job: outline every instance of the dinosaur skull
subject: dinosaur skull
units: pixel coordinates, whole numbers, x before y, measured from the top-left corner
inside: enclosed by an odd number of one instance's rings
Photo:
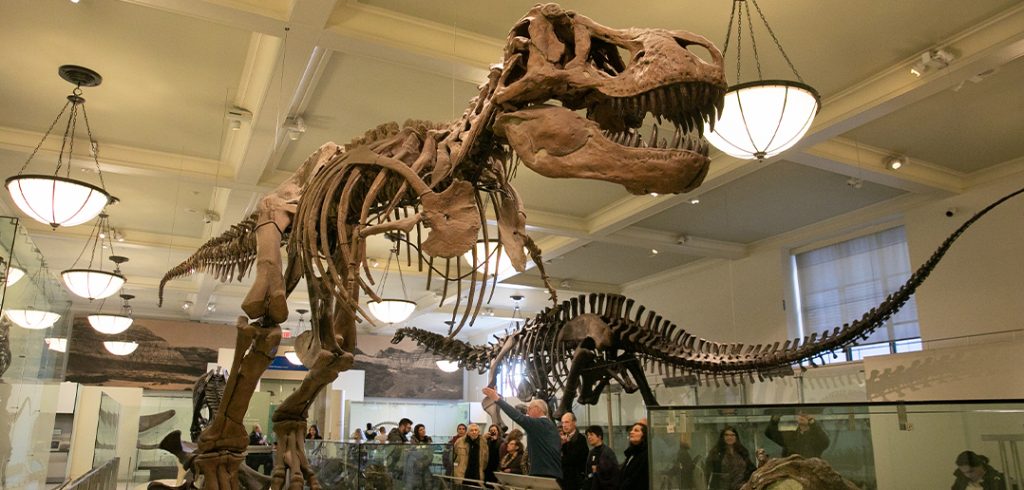
[[[506,140],[527,166],[544,176],[556,178],[587,178],[619,183],[634,193],[676,193],[691,190],[701,183],[709,165],[707,142],[702,137],[704,121],[713,124],[721,108],[726,87],[722,54],[707,39],[690,33],[660,29],[610,29],[583,16],[549,3],[535,7],[511,30],[506,47],[504,66],[493,100],[504,110],[495,118],[495,133]],[[658,133],[657,125],[646,138],[638,132],[648,114],[675,127]],[[691,47],[706,50],[712,60],[708,63],[690,51]],[[619,51],[629,51],[631,60],[623,60]]]

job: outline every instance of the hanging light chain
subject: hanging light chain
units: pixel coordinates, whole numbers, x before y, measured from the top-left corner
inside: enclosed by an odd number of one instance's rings
[[[783,48],[780,41],[768,22],[765,15],[756,0],[734,0],[731,11],[724,45],[723,54],[728,52],[734,23],[736,27],[736,83],[740,83],[742,72],[742,60],[743,16],[747,16],[748,33],[750,38],[753,55],[756,66],[758,79],[763,81],[763,75],[754,33],[753,23],[748,2],[752,3],[771,38],[792,72],[801,83],[806,83]]]
[[[93,136],[89,122],[83,99],[81,105],[81,109],[87,132],[90,146],[90,152],[93,158],[99,180],[102,188],[106,189],[105,183],[98,159],[99,148]],[[76,89],[80,94],[81,90]],[[70,171],[70,161],[69,163],[69,173]],[[110,252],[113,252],[112,247]],[[218,166],[218,172],[219,170],[219,164]]]
[[[755,0],[750,0],[753,4],[772,39],[790,68],[801,83],[804,83],[804,81],[785,51],[776,35],[767,21],[765,16]]]
[[[19,175],[23,173],[36,154],[61,118],[67,109],[69,105],[72,105],[70,99],[63,107],[57,116],[51,124],[44,135],[44,136],[33,150],[21,168],[18,173]]]
[[[751,47],[756,67],[758,79],[763,81],[763,76],[759,59],[759,55],[756,43],[756,38],[754,32],[754,24],[751,18],[749,5],[744,12],[746,13],[748,29],[751,42]]]

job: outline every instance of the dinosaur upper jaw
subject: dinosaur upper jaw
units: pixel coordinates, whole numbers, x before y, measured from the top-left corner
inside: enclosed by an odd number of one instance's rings
[[[544,176],[554,178],[580,178],[606,181],[622,185],[633,194],[657,193],[661,194],[687,192],[700,185],[709,168],[708,143],[700,135],[702,126],[696,118],[682,114],[668,120],[676,127],[660,133],[656,129],[645,138],[637,131],[643,120],[643,113],[664,114],[653,95],[642,94],[632,98],[610,98],[590,112],[589,119],[567,108],[551,105],[537,105],[498,116],[494,125],[494,132],[505,139],[527,167]],[[623,125],[601,124],[603,120],[622,121]],[[632,114],[628,119],[620,116],[627,113]]]

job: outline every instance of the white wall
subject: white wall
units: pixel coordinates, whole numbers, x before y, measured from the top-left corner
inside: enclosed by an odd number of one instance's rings
[[[1024,202],[1024,196],[1018,196],[995,210],[973,226],[957,242],[918,292],[917,301],[922,336],[925,340],[946,338],[988,332],[1024,328],[1024,287]],[[1024,176],[1019,175],[989,184],[956,196],[922,206],[907,213],[906,228],[912,264],[918,264],[926,260],[945,237],[971,215],[998,198],[1024,186]],[[945,210],[956,207],[958,213],[952,218],[945,217]]]
[[[1017,188],[1024,187],[1024,174],[1017,174],[945,199],[911,196],[856,212],[842,219],[803,229],[753,245],[748,256],[735,261],[709,260],[665,273],[658,277],[626,285],[623,293],[693,333],[713,341],[750,343],[783,341],[796,335],[796,327],[782,307],[783,301],[792,309],[788,255],[792,249],[832,237],[845,236],[859,228],[877,227],[881,223],[903,224],[906,228],[912,268],[922,264],[951,232],[977,210]],[[965,233],[919,290],[916,297],[923,339],[928,340],[1003,330],[1024,328],[1024,304],[1021,285],[1024,278],[1024,196],[1018,196],[983,219]],[[944,212],[951,207],[959,209],[955,217],[947,218]]]

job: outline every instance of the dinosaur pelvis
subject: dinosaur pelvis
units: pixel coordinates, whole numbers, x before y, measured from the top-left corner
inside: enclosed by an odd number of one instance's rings
[[[430,256],[444,258],[456,258],[468,251],[475,245],[481,226],[480,212],[476,203],[475,191],[472,185],[465,181],[456,181],[440,193],[425,193],[421,198],[422,207],[421,221],[431,231],[421,245],[423,252]]]

